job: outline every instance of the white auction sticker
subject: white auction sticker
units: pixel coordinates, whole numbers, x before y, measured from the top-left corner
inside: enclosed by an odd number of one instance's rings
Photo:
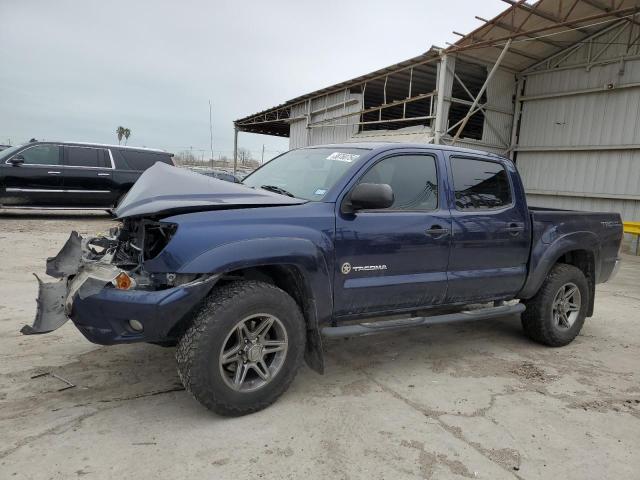
[[[344,162],[350,163],[359,158],[360,156],[361,155],[339,152],[334,152],[327,157],[327,160],[339,161]]]

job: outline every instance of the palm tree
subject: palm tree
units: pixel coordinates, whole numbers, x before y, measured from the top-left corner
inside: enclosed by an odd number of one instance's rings
[[[129,128],[125,128],[123,134],[125,138],[125,145],[126,145],[131,134],[131,130]]]
[[[119,144],[120,144],[122,139],[125,134],[125,128],[121,126],[119,126],[116,130],[116,132]]]

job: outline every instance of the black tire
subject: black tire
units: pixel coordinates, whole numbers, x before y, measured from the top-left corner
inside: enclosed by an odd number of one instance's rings
[[[255,412],[267,407],[289,388],[302,362],[305,347],[306,331],[304,318],[296,302],[284,291],[270,284],[256,281],[237,281],[214,289],[204,302],[191,325],[180,338],[176,352],[178,372],[184,386],[201,404],[220,415],[239,416]],[[253,391],[236,391],[227,383],[234,380],[222,376],[227,373],[222,364],[221,355],[232,335],[236,334],[239,321],[260,314],[270,315],[277,318],[280,331],[284,331],[287,345],[284,356],[280,356],[278,369],[268,381],[256,378],[257,382],[267,382]],[[247,379],[252,373],[257,378],[257,371],[251,371],[245,366]],[[241,360],[235,368],[243,368]]]
[[[589,303],[589,290],[587,280],[582,271],[572,265],[564,264],[555,264],[535,296],[525,301],[526,309],[521,316],[522,324],[525,334],[531,339],[539,343],[553,347],[565,346],[573,341],[580,332],[584,323]],[[579,308],[576,312],[576,317],[570,326],[560,324],[554,316],[554,301],[560,290],[571,283],[578,288],[580,296],[580,303]]]

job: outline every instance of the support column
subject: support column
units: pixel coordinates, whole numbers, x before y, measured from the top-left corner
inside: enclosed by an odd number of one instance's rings
[[[516,85],[516,95],[514,108],[514,112],[511,136],[510,145],[508,152],[510,158],[515,162],[516,152],[516,148],[518,141],[519,125],[522,112],[522,103],[521,98],[523,94],[524,82],[525,82],[524,77],[518,77]]]
[[[442,138],[446,135],[449,109],[451,102],[445,99],[451,96],[453,81],[453,73],[455,70],[455,57],[449,55],[445,55],[441,57],[440,61],[437,65],[437,90],[435,120],[433,123],[435,137],[434,144],[442,144]]]
[[[233,171],[234,176],[236,175],[237,167],[238,146],[238,129],[236,126],[234,129],[234,155],[233,153],[234,158]]]

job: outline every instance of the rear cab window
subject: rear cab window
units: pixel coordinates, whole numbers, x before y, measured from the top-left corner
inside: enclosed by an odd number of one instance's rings
[[[501,163],[489,161],[459,157],[450,157],[455,197],[455,205],[457,210],[464,211],[492,210],[504,208],[512,204],[512,197],[511,187],[507,172]]]

